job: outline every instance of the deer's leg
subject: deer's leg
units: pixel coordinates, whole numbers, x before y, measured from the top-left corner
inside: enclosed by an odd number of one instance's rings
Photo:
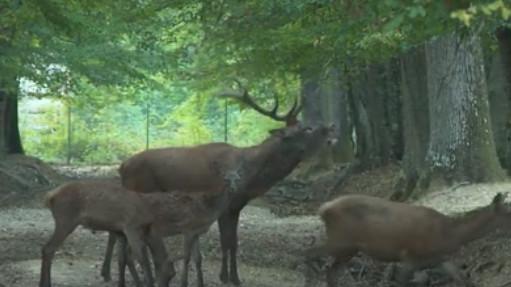
[[[134,256],[141,265],[144,273],[144,285],[147,287],[154,287],[154,280],[152,275],[150,263],[147,255],[144,250],[145,245],[142,239],[142,233],[136,230],[130,229],[125,229],[125,234]]]
[[[135,284],[137,287],[141,287],[143,286],[137,271],[133,257],[131,253],[131,251],[128,247],[128,245],[126,242],[126,261],[128,268],[129,271]]]
[[[196,243],[198,239],[198,235],[194,234],[185,234],[184,243],[184,257],[182,275],[181,282],[181,286],[184,287],[188,286],[188,279],[189,263],[192,253],[194,246]]]
[[[237,233],[238,229],[239,218],[241,210],[237,210],[233,215],[232,232],[230,233],[232,237],[230,241],[231,246],[230,247],[230,282],[237,286],[241,284],[239,277],[237,267],[237,257],[238,241],[238,237]]]
[[[42,249],[42,258],[41,273],[40,278],[39,287],[51,287],[51,265],[56,251],[62,244],[69,234],[72,233],[77,226],[77,223],[63,220],[58,220],[56,217],[55,222],[55,229],[53,234],[49,241],[46,243]]]
[[[461,271],[457,266],[450,262],[443,262],[442,264],[442,268],[449,276],[453,278],[456,283],[466,287],[471,287],[475,285],[461,272]]]
[[[338,273],[340,269],[340,267],[344,265],[346,263],[356,254],[357,250],[355,249],[349,248],[345,248],[347,249],[340,249],[336,252],[335,253],[335,259],[332,265],[328,267],[326,275],[327,286],[330,287],[337,287],[338,285]]]
[[[109,232],[107,246],[104,259],[102,264],[101,275],[106,282],[110,281],[111,279],[111,263],[113,251],[116,242],[117,236],[114,232]]]
[[[117,253],[118,259],[118,287],[125,287],[125,269],[127,264],[127,260],[128,254],[127,255],[128,250],[125,237],[124,239],[120,239],[120,243],[118,245],[118,249]],[[105,259],[103,265],[102,271],[102,275],[104,278],[103,273],[105,266],[106,259],[107,255],[105,255]],[[111,233],[109,233],[109,244],[111,237]],[[109,251],[107,246],[107,248],[107,254]],[[107,270],[110,270],[109,266]],[[106,278],[105,281],[107,281]]]
[[[227,210],[218,220],[221,238],[222,254],[222,267],[220,275],[220,278],[223,283],[231,282],[235,285],[240,285],[240,282],[237,270],[237,259],[236,261],[238,243],[237,232],[239,217],[241,209],[236,210]],[[230,270],[228,270],[228,263],[230,263]]]
[[[413,274],[417,268],[412,264],[407,263],[403,263],[401,267],[402,268],[399,268],[397,273],[396,278],[398,285],[399,286],[409,286],[407,285],[413,275]]]
[[[200,249],[199,236],[198,234],[194,243],[192,247],[192,254],[195,265],[196,272],[197,276],[197,285],[198,287],[202,287],[204,286],[204,282],[202,268],[202,257]]]
[[[126,239],[124,235],[119,235],[118,256],[118,270],[119,274],[118,287],[125,287],[125,274],[126,264],[128,267],[130,272],[136,286],[141,287],[143,286],[138,275],[137,271],[131,256],[129,248],[128,248]]]
[[[229,278],[228,267],[228,223],[230,219],[227,212],[222,214],[218,220],[218,224],[220,236],[222,255],[222,262],[220,275],[220,279],[224,284],[228,283]]]
[[[147,244],[150,250],[153,257],[158,287],[168,287],[170,280],[174,277],[176,273],[173,262],[167,253],[166,249],[162,240],[160,237],[152,236],[147,236]]]

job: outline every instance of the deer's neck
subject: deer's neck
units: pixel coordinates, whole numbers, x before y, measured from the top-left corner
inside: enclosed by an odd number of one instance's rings
[[[454,218],[451,223],[451,229],[453,234],[452,238],[456,240],[459,245],[467,243],[480,238],[484,236],[493,231],[496,227],[496,217],[495,212],[490,208],[486,207],[468,213],[458,218]]]
[[[283,143],[276,139],[272,139],[270,138],[259,145],[251,147],[247,149],[247,162],[250,162],[251,166],[251,177],[253,179],[249,185],[254,188],[261,189],[267,189],[286,176],[297,166],[300,161],[300,156],[291,150],[287,150]]]
[[[258,167],[262,165],[272,157],[277,155],[279,149],[282,144],[279,140],[273,138],[269,138],[257,145],[245,148],[244,151],[245,160],[253,166],[258,166]]]

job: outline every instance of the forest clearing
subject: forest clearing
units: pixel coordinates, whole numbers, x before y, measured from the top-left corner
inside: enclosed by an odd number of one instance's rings
[[[0,1],[0,287],[116,286],[157,287],[180,286],[260,286],[395,287],[418,286],[511,287],[511,2],[502,0],[359,0],[242,1],[228,0],[66,0]]]

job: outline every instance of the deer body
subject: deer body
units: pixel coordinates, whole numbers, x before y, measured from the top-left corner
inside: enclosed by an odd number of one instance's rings
[[[224,180],[211,168],[212,162],[231,162],[233,166],[239,153],[237,149],[230,145],[222,143],[212,143],[198,146],[194,148],[186,147],[164,148],[148,150],[137,154],[122,163],[119,169],[122,179],[123,185],[140,192],[167,191],[186,188],[187,190],[200,191],[214,187],[223,186]],[[199,176],[202,180],[191,183],[187,183],[187,179],[193,180]]]
[[[359,195],[347,195],[326,203],[320,207],[319,213],[326,227],[327,240],[326,244],[318,249],[311,249],[309,254],[321,255],[330,255],[335,257],[335,262],[328,271],[327,278],[329,286],[336,286],[336,271],[337,267],[348,261],[358,252],[362,252],[377,260],[388,262],[400,262],[404,264],[404,270],[398,279],[404,284],[414,270],[435,265],[442,263],[447,272],[457,281],[466,285],[471,285],[453,265],[446,261],[450,255],[457,251],[462,245],[473,240],[481,237],[503,225],[510,219],[510,215],[502,205],[503,195],[497,195],[491,205],[468,213],[460,217],[449,217],[430,208],[403,203],[394,202],[374,197]]]
[[[143,255],[143,248],[145,244],[149,246],[154,258],[159,287],[167,286],[175,273],[173,263],[167,258],[167,254],[161,238],[184,233],[188,240],[184,255],[189,257],[192,252],[200,258],[200,252],[198,248],[198,235],[206,231],[218,217],[223,209],[228,203],[229,194],[226,190],[204,193],[185,193],[181,192],[167,193],[158,192],[147,194],[138,193],[126,189],[116,182],[105,180],[82,180],[65,184],[47,194],[47,205],[50,209],[55,221],[55,228],[53,236],[43,248],[40,287],[51,287],[50,275],[51,263],[56,250],[70,233],[79,225],[95,230],[102,230],[124,234],[136,258],[141,264],[144,270],[145,286],[153,286],[153,281],[149,264],[147,257]],[[197,269],[199,276],[202,281],[202,271]],[[119,286],[124,286],[124,280],[119,280]],[[126,258],[122,257],[122,264],[126,264]],[[140,285],[135,277],[136,285]],[[196,265],[200,268],[200,262]]]
[[[153,286],[153,281],[148,263],[143,261],[142,250],[145,231],[155,219],[150,208],[139,199],[140,195],[122,188],[119,184],[104,181],[78,181],[62,185],[47,194],[46,205],[51,210],[55,223],[55,229],[52,236],[42,249],[42,263],[39,287],[51,287],[51,263],[57,249],[67,237],[79,225],[95,230],[105,230],[125,234],[131,246],[136,259],[139,260],[144,270],[145,286]],[[156,256],[155,262],[162,257]],[[163,262],[158,260],[158,264]],[[159,254],[163,254],[161,250]]]

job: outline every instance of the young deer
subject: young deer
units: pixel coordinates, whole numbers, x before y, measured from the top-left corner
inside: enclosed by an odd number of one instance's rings
[[[139,261],[143,268],[145,286],[149,287],[154,285],[149,264],[143,255],[144,240],[148,244],[155,260],[155,264],[161,269],[157,271],[160,281],[164,281],[164,276],[169,276],[168,281],[174,275],[170,265],[165,269],[163,265],[167,258],[165,248],[160,241],[146,237],[147,232],[156,219],[151,206],[142,200],[141,194],[124,189],[119,183],[105,180],[82,180],[64,184],[49,192],[46,197],[46,206],[51,210],[55,223],[55,228],[52,236],[42,249],[42,263],[39,287],[51,287],[51,264],[56,250],[73,231],[80,225],[95,230],[105,230],[124,234],[129,243],[135,258]]]
[[[144,274],[144,285],[149,287],[154,285],[148,260],[144,253],[144,243],[148,245],[153,256],[156,268],[158,287],[167,287],[169,282],[175,274],[173,263],[168,257],[162,238],[179,234],[185,234],[185,270],[183,274],[183,287],[187,284],[187,268],[192,252],[197,268],[199,286],[203,284],[198,240],[198,236],[206,231],[221,214],[229,202],[230,192],[238,191],[239,172],[225,173],[226,186],[217,192],[199,192],[191,193],[179,192],[167,193],[157,192],[146,194],[138,193],[125,189],[118,183],[107,180],[82,180],[65,184],[48,193],[45,204],[50,208],[55,221],[55,229],[52,237],[45,245],[42,250],[42,262],[40,282],[39,287],[51,287],[51,263],[57,249],[69,234],[79,225],[95,230],[103,230],[123,234],[131,248],[134,256],[142,265]],[[120,269],[122,274],[126,263],[126,252],[121,252],[120,263]],[[119,286],[124,286],[124,275],[120,274]],[[135,281],[138,287],[140,284],[135,276]],[[120,249],[126,251],[125,245]]]
[[[244,160],[240,158],[237,162],[235,167],[224,172],[222,167],[217,162],[213,162],[209,168],[216,171],[224,180],[224,187],[221,192],[213,193],[209,191],[205,192],[175,192],[163,197],[161,192],[143,194],[142,197],[154,210],[155,214],[159,216],[151,226],[149,233],[149,238],[161,238],[183,234],[184,236],[184,258],[183,271],[181,281],[181,286],[186,287],[188,283],[189,262],[192,256],[195,264],[197,275],[197,285],[200,287],[204,286],[203,276],[201,263],[202,259],[199,243],[199,236],[208,231],[210,227],[226,209],[229,204],[231,197],[244,188],[246,173]],[[124,282],[124,275],[125,265],[130,262],[125,260],[126,255],[119,257],[119,260],[125,263],[118,263],[122,267],[120,274],[119,282]],[[134,279],[138,278],[135,269],[128,265]],[[126,251],[126,247],[121,247],[122,250]],[[127,244],[121,241],[121,246]]]
[[[446,261],[446,257],[457,251],[462,245],[484,236],[497,228],[509,225],[511,214],[503,204],[505,196],[499,193],[494,198],[490,205],[485,207],[476,209],[458,217],[449,217],[430,208],[403,203],[394,202],[374,197],[359,195],[345,195],[320,206],[319,213],[326,227],[327,241],[325,245],[307,250],[306,253],[309,258],[326,255],[334,256],[335,260],[333,264],[327,271],[327,282],[329,287],[337,286],[337,269],[348,261],[358,252],[362,252],[378,260],[386,262],[400,262],[404,265],[397,278],[401,285],[405,285],[415,270],[441,264],[443,269],[457,282],[467,286],[471,286],[470,282],[453,264]]]

